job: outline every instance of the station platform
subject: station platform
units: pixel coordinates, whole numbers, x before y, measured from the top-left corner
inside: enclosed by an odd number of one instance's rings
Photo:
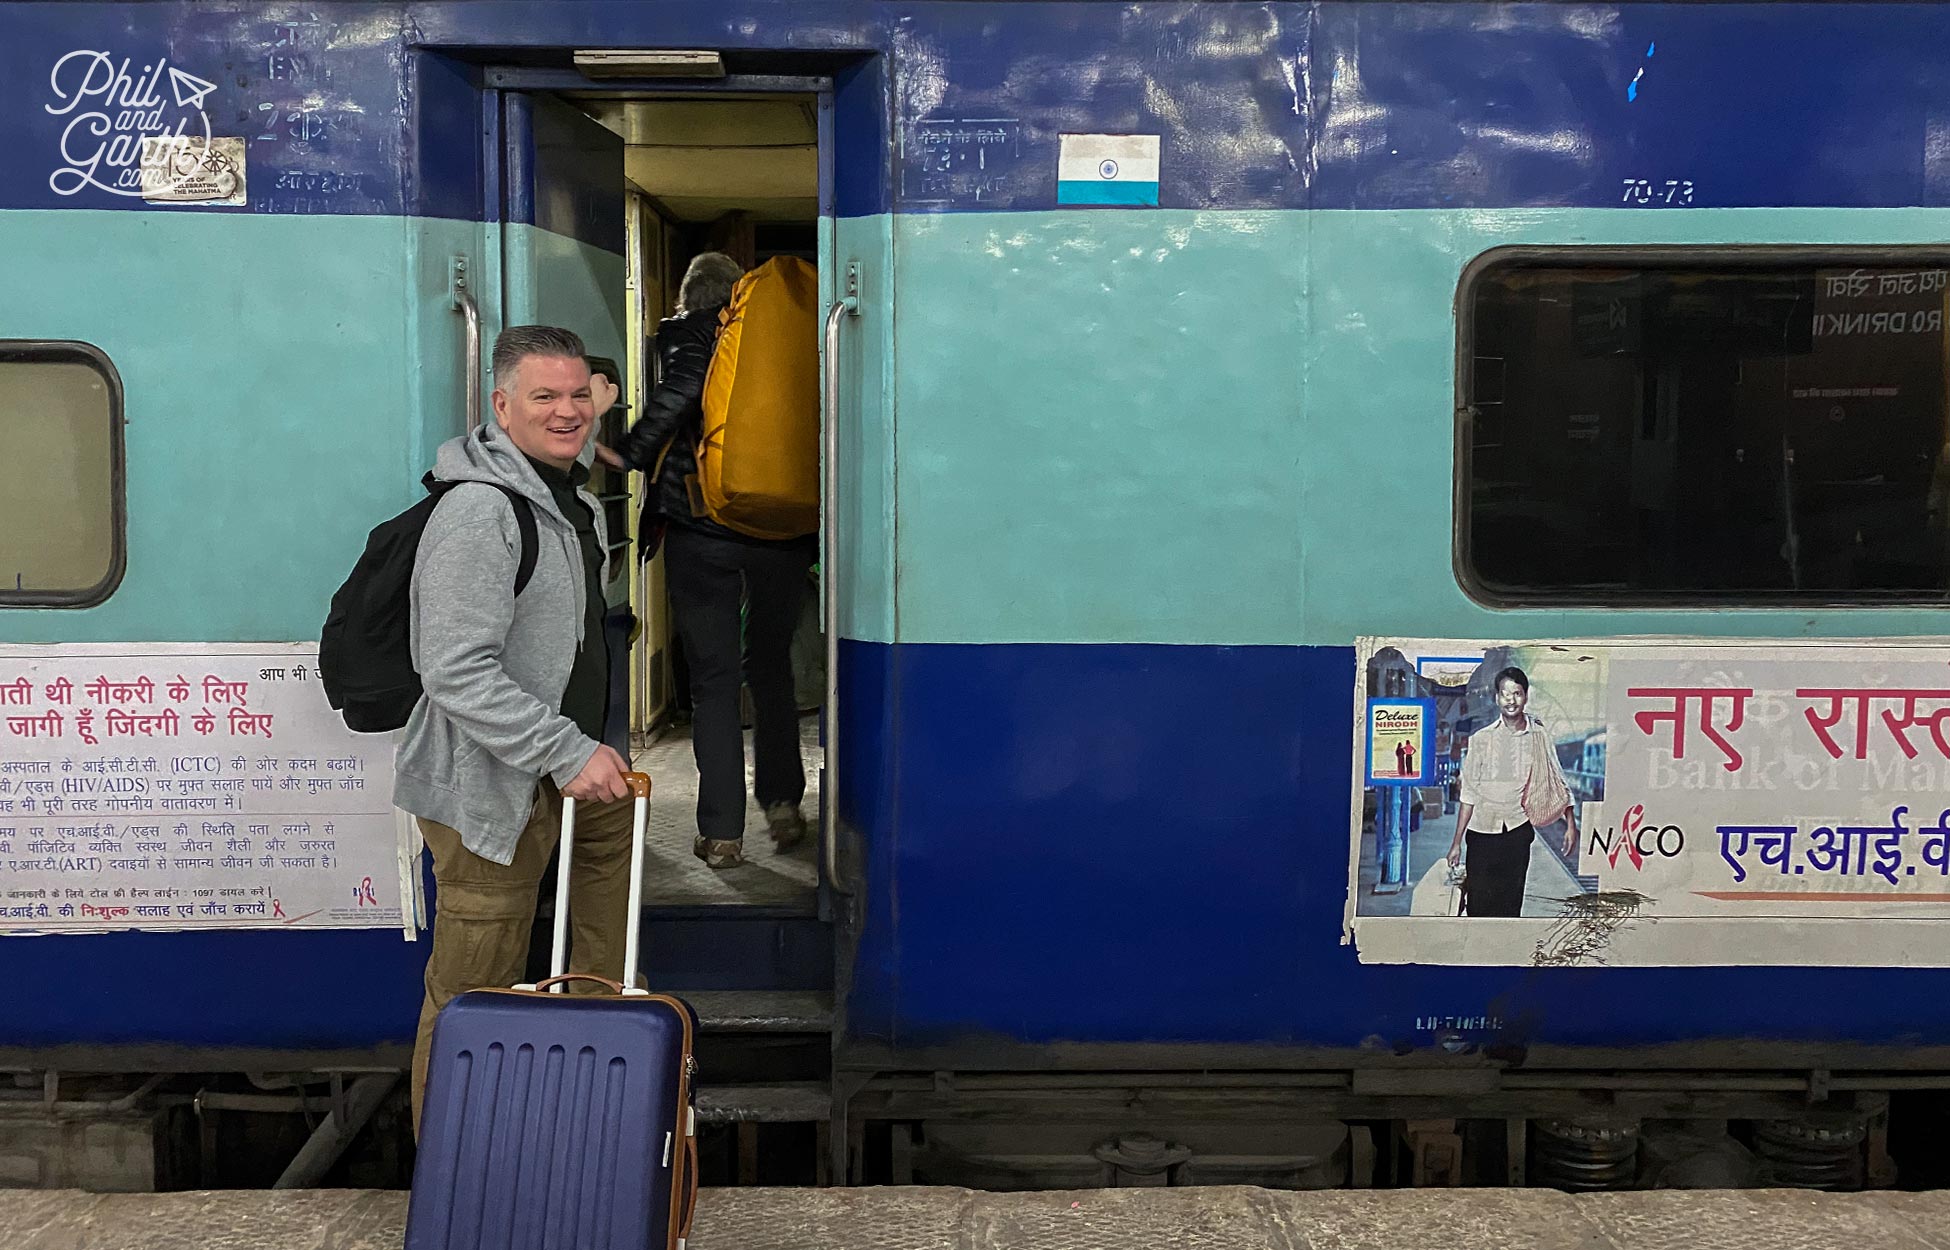
[[[1950,1250],[1950,1192],[1833,1194],[1778,1190],[1666,1191],[1569,1195],[1555,1191],[1500,1189],[1276,1191],[1222,1187],[996,1194],[950,1188],[866,1188],[848,1189],[713,1189],[702,1194],[690,1250],[1425,1250]],[[96,1196],[62,1191],[0,1191],[0,1246],[16,1250],[400,1250],[408,1196],[398,1191],[314,1190]]]

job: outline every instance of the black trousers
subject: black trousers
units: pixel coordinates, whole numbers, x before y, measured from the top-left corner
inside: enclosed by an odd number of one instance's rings
[[[697,812],[698,831],[709,840],[740,840],[745,826],[745,760],[740,715],[741,685],[750,684],[754,708],[754,795],[761,807],[802,801],[806,786],[800,751],[790,647],[814,554],[810,544],[751,544],[672,525],[666,537],[667,583],[674,622],[687,662],[693,714],[693,747],[700,778]],[[749,604],[741,647],[741,601]]]
[[[1487,834],[1470,829],[1466,834],[1466,867],[1467,915],[1472,916],[1515,917],[1521,916],[1532,843],[1535,838],[1534,826],[1527,822],[1501,833]]]

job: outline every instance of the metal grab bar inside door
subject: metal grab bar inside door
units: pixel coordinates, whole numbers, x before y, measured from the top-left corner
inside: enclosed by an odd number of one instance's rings
[[[470,434],[479,426],[481,419],[481,358],[482,354],[481,325],[479,310],[468,283],[465,257],[455,256],[453,267],[453,308],[462,313],[465,323],[464,429]]]
[[[821,795],[824,818],[823,860],[825,876],[832,888],[841,893],[852,893],[838,874],[840,745],[839,736],[839,598],[836,572],[837,530],[839,363],[840,324],[846,317],[858,315],[858,299],[849,293],[832,305],[824,325],[825,393],[822,428],[822,534],[820,587],[822,596],[825,669],[825,767]]]

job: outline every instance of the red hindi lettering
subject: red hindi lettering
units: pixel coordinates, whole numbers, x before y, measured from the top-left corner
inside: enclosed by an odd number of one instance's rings
[[[1697,726],[1701,733],[1719,749],[1724,758],[1723,768],[1729,772],[1738,771],[1745,761],[1729,737],[1744,726],[1746,702],[1754,693],[1752,688],[1676,688],[1631,688],[1626,691],[1629,698],[1667,700],[1669,707],[1640,710],[1633,715],[1634,722],[1642,733],[1650,737],[1661,723],[1671,724],[1670,752],[1675,761],[1686,758],[1686,727],[1688,704],[1698,704]],[[1724,726],[1716,722],[1715,711],[1717,705],[1724,702],[1731,705]]]

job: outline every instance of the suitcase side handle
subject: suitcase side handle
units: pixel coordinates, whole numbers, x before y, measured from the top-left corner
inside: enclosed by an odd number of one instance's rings
[[[688,1241],[696,1211],[699,1185],[696,1138],[688,1138],[683,1149],[684,1163],[684,1203],[677,1231],[678,1246],[682,1247]]]
[[[634,801],[629,897],[623,968],[620,983],[592,976],[627,996],[648,993],[636,985],[640,954],[642,886],[648,806],[652,788],[651,779],[644,773],[633,771],[625,774],[625,781]],[[536,987],[549,987],[548,992],[562,993],[565,976],[569,926],[568,919],[571,865],[573,855],[576,800],[563,795],[550,975]]]

